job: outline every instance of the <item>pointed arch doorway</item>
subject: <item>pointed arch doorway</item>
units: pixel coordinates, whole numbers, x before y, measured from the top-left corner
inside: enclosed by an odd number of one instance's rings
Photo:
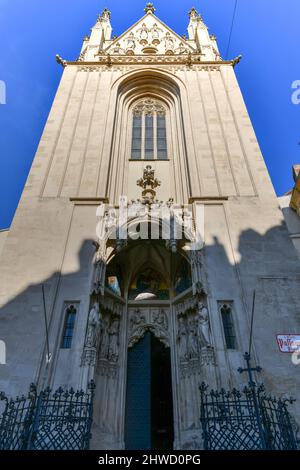
[[[126,407],[125,422],[125,447],[129,450],[168,450],[172,449],[174,436],[173,421],[173,409],[170,348],[163,344],[151,331],[146,331],[143,337],[133,347],[128,350],[127,373]]]
[[[130,450],[170,450],[181,447],[182,410],[185,405],[186,395],[181,396],[181,388],[177,338],[178,327],[176,306],[173,299],[191,294],[191,271],[189,262],[180,251],[174,253],[166,247],[164,240],[130,240],[119,252],[113,252],[106,269],[106,280],[105,293],[124,299],[124,303],[119,344],[120,348],[118,376],[113,381],[110,377],[102,383],[102,388],[107,390],[107,399],[99,410],[99,416],[103,416],[100,429],[107,443],[105,448],[124,448]],[[111,409],[115,419],[109,421],[103,417],[108,415]],[[106,432],[112,422],[115,432]]]

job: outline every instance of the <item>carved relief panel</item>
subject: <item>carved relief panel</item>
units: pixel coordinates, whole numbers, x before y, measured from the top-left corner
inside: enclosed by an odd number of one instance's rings
[[[203,300],[196,296],[177,304],[175,308],[177,316],[177,350],[180,367],[180,374],[182,377],[196,373],[200,373],[202,366],[215,363],[214,354],[214,350],[212,344],[208,308]]]
[[[166,347],[170,346],[169,308],[160,307],[150,307],[152,308],[134,307],[129,309],[128,315],[128,347],[131,348],[143,337],[146,331],[152,332]]]
[[[107,375],[108,376],[115,377],[119,366],[120,344],[120,329],[122,305],[111,300],[106,299],[106,303],[102,305],[102,316],[101,333],[99,341],[98,355],[97,370],[101,376]]]
[[[185,299],[181,302],[175,305],[176,325],[176,354],[178,359],[178,363],[179,417],[181,432],[181,438],[180,447],[186,450],[196,448],[202,448],[200,421],[200,403],[199,386],[201,382],[214,383],[215,371],[215,357],[210,326],[209,311],[206,303],[207,299],[205,295],[201,293]]]
[[[154,17],[150,15],[136,25],[126,34],[121,36],[112,43],[109,47],[105,49],[105,53],[120,55],[133,55],[154,54],[158,54],[162,55],[167,54],[173,55],[186,54],[196,50],[187,42],[185,38],[181,38],[169,29]]]

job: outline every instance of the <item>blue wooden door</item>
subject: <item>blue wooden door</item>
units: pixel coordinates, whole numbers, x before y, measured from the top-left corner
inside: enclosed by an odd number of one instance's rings
[[[128,352],[127,379],[126,408],[125,435],[125,445],[127,450],[151,450],[151,333],[147,332],[142,340],[141,340],[132,348]]]

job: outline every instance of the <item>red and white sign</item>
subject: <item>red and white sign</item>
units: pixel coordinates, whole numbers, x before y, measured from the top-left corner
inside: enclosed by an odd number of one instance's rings
[[[292,353],[298,350],[300,351],[300,335],[296,334],[279,334],[281,335],[277,335],[277,343],[279,348],[281,352],[286,353]]]

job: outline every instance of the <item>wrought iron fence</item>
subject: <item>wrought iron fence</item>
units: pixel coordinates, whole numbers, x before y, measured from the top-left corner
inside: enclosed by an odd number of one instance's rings
[[[206,385],[202,384],[200,388],[201,398],[201,422],[203,431],[204,449],[210,450],[297,450],[297,443],[287,405],[295,400],[284,400],[271,397],[266,394],[263,386],[253,386],[245,387],[243,391],[236,390],[228,391],[223,390],[217,391],[213,390],[209,391]]]
[[[25,450],[29,449],[40,450],[88,450],[91,435],[94,389],[94,383],[90,382],[87,392],[83,391],[67,390],[60,388],[53,393],[49,388],[38,393],[35,385],[31,385],[28,395],[19,397],[15,399],[8,399],[4,393],[0,394],[0,401],[5,405],[0,421],[0,450]]]
[[[0,399],[4,406],[4,410],[0,419],[0,450],[23,450],[27,448],[27,440],[32,426],[37,394],[36,387],[32,384],[27,396],[24,395],[16,398],[15,400],[7,398],[5,394],[1,393],[0,395]]]

